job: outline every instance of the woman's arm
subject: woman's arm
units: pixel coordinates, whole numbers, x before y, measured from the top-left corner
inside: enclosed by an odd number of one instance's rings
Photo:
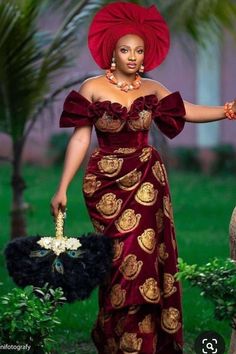
[[[184,104],[186,112],[186,115],[184,116],[185,120],[194,123],[203,123],[216,121],[221,120],[226,118],[224,110],[224,106],[214,106],[196,105],[184,100]],[[159,100],[172,93],[165,87],[159,83],[159,82],[155,82],[156,89],[156,93]],[[234,103],[232,107],[233,111],[236,112],[236,101],[234,101]]]
[[[220,120],[225,119],[224,106],[209,106],[197,105],[184,101],[185,111],[186,109],[186,115],[184,116],[185,120],[194,123],[203,123],[216,121]]]
[[[51,214],[56,218],[58,214],[59,208],[64,212],[67,202],[67,198],[66,193],[69,185],[75,174],[79,168],[84,158],[90,143],[92,127],[90,126],[83,126],[75,129],[71,137],[67,147],[65,157],[63,170],[60,182],[58,188],[56,192],[52,198],[50,204]]]

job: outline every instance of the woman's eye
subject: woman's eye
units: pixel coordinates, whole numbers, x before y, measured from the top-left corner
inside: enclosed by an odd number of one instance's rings
[[[126,53],[127,51],[127,49],[123,48],[121,50],[122,53]]]
[[[141,49],[139,50],[138,51],[139,55],[140,54],[144,53],[144,51],[145,50]]]

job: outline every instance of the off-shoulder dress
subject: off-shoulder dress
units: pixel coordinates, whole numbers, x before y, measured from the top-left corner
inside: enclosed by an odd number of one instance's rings
[[[166,354],[183,353],[183,329],[181,295],[181,287],[174,277],[177,270],[177,261],[178,253],[175,234],[173,213],[166,169],[157,150],[148,143],[148,133],[153,121],[163,133],[171,139],[181,132],[184,126],[185,107],[179,92],[172,93],[160,100],[153,94],[143,96],[136,98],[129,109],[116,102],[106,101],[91,102],[73,89],[66,97],[60,119],[60,127],[94,126],[98,141],[98,147],[91,153],[83,179],[83,192],[90,219],[96,231],[109,235],[114,241],[114,256],[112,268],[107,281],[99,289],[99,311],[97,320],[92,331],[92,337],[99,354],[123,354],[127,353],[138,354]]]

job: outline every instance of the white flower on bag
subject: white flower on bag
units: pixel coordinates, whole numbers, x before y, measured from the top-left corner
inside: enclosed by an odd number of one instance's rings
[[[46,249],[50,249],[57,255],[59,255],[64,252],[68,250],[76,250],[83,245],[81,243],[78,239],[74,238],[60,237],[61,238],[51,237],[42,237],[37,243],[42,247]]]

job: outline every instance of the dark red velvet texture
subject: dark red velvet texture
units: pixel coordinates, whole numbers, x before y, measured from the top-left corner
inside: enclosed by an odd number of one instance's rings
[[[112,102],[108,100],[102,101],[91,102],[79,93],[73,90],[68,95],[65,100],[62,113],[60,119],[60,127],[76,127],[88,125],[93,126],[93,119],[100,118],[105,111],[115,119],[120,119],[124,120],[131,119],[138,119],[138,113],[143,110],[151,110],[154,121],[162,132],[168,137],[172,139],[183,130],[185,123],[183,117],[185,114],[185,110],[182,98],[179,92],[174,92],[158,101],[157,96],[153,94],[139,97],[134,100],[129,110],[117,102]],[[127,127],[123,129],[127,132]]]
[[[169,32],[167,25],[165,21],[157,9],[155,5],[153,5],[147,8],[130,2],[115,2],[102,7],[96,14],[90,26],[88,36],[88,46],[95,61],[102,69],[106,69],[110,68],[113,50],[115,49],[116,42],[123,36],[129,34],[136,34],[144,40],[145,51],[144,58],[144,71],[150,71],[159,65],[165,58],[168,52],[170,43]]]

